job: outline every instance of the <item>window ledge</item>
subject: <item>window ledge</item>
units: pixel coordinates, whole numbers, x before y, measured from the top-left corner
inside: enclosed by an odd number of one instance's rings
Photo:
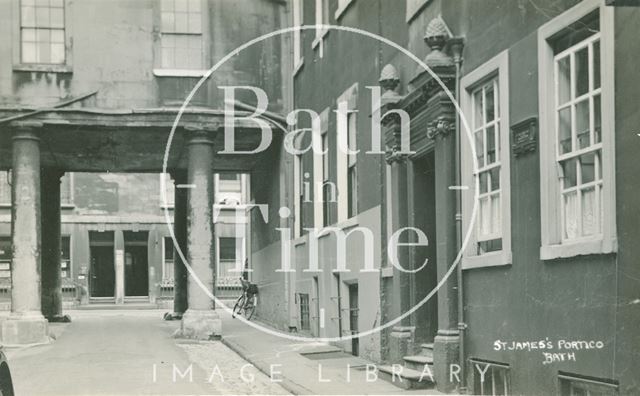
[[[462,258],[462,269],[465,270],[469,269],[491,267],[504,266],[508,266],[512,264],[512,255],[511,251],[506,251],[497,251],[475,256],[468,256]]]
[[[10,208],[12,207],[11,203],[0,203],[0,208]]]
[[[13,71],[20,72],[34,72],[57,73],[72,73],[72,67],[68,65],[44,64],[17,64],[13,66]]]
[[[64,203],[62,204],[61,205],[61,209],[75,209],[76,207],[76,205],[72,203]]]
[[[201,69],[166,69],[158,68],[153,70],[153,74],[157,77],[202,77],[209,71],[205,69],[199,70]]]
[[[540,251],[540,260],[549,260],[574,257],[584,255],[608,254],[617,253],[617,240],[615,237],[610,239],[601,239],[580,241],[578,242],[541,246]]]

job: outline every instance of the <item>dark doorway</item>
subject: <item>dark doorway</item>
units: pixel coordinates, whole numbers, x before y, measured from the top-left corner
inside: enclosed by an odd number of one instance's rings
[[[436,250],[436,237],[435,216],[436,212],[435,199],[435,161],[433,152],[429,152],[412,162],[413,176],[410,183],[412,193],[409,200],[410,226],[422,230],[426,235],[429,241],[428,246],[415,246],[410,253],[412,268],[419,268],[428,260],[426,266],[412,276],[411,289],[411,306],[414,306],[424,299],[437,283]],[[416,329],[415,337],[416,343],[429,343],[433,341],[437,331],[437,297],[434,296],[411,316],[412,324]],[[410,242],[418,242],[413,238]]]
[[[148,232],[145,231],[137,232],[124,231],[125,253],[124,261],[125,267],[124,275],[125,279],[125,296],[129,297],[138,296],[148,296]]]
[[[349,294],[349,320],[351,332],[353,334],[358,334],[358,314],[359,310],[358,297],[358,284],[351,284],[348,286]],[[355,356],[359,356],[359,338],[355,337],[352,340],[352,348],[351,353]]]
[[[114,255],[114,236],[113,232],[95,232],[91,231],[89,234],[90,244],[90,296],[98,298],[113,298],[115,294],[115,278]]]

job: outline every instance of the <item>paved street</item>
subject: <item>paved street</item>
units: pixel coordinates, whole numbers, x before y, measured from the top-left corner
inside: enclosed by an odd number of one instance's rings
[[[161,321],[163,311],[157,310],[141,311],[72,311],[73,324],[54,324],[51,329],[57,340],[50,345],[6,351],[9,359],[17,395],[154,394],[213,394],[286,393],[277,384],[273,384],[256,369],[246,370],[246,377],[254,376],[255,380],[248,384],[239,380],[240,369],[245,362],[236,354],[220,343],[188,344],[178,344],[170,336],[180,323]],[[215,371],[216,364],[221,371]],[[174,383],[174,364],[176,379]]]

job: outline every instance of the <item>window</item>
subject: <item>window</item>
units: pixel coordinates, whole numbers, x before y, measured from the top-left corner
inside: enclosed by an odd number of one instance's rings
[[[471,359],[470,362],[472,366],[473,378],[473,393],[479,395],[490,395],[494,396],[501,395],[507,395],[511,394],[510,384],[509,367],[508,365],[480,360]]]
[[[21,63],[56,64],[65,64],[65,9],[63,0],[20,0],[20,30],[21,44],[20,57]]]
[[[463,169],[462,184],[471,188],[463,190],[463,224],[465,230],[471,228],[471,237],[465,251],[463,262],[464,268],[511,264],[510,201],[510,156],[508,126],[508,53],[505,51],[470,73],[461,80],[463,109],[469,132],[462,124],[462,165]],[[476,210],[475,224],[470,224],[475,204]],[[477,168],[474,169],[472,146],[475,150]],[[473,201],[476,186],[478,190],[478,202]]]
[[[10,173],[6,171],[0,171],[0,206],[11,206],[11,192],[10,177]]]
[[[314,201],[314,221],[315,227],[323,227],[330,224],[329,211],[330,203],[335,201],[336,191],[335,185],[329,181],[329,157],[328,134],[329,115],[330,109],[326,108],[319,115],[319,126],[314,127],[315,132],[312,137],[314,148],[313,158],[314,182],[313,184],[315,196]],[[315,151],[321,150],[323,154]]]
[[[329,0],[315,0],[315,25],[329,25]],[[328,29],[323,27],[318,27],[314,30],[316,31],[315,38],[312,45],[314,48],[319,44],[320,44],[325,35],[328,33]]]
[[[73,173],[67,173],[61,177],[61,182],[60,186],[61,200],[61,205],[64,207],[69,207],[74,205],[74,196]]]
[[[338,221],[344,221],[358,214],[357,179],[357,142],[357,109],[358,87],[355,83],[341,95],[338,99],[337,149],[336,153],[337,159],[337,191],[346,191],[346,194],[338,194]],[[342,107],[344,111],[345,104],[347,109],[346,120],[344,115],[339,115]]]
[[[294,156],[294,190],[295,202],[294,206],[295,212],[294,214],[295,218],[295,229],[294,233],[296,238],[302,236],[304,233],[304,193],[305,189],[303,156],[299,154]]]
[[[595,0],[589,0],[579,4],[539,29],[540,107],[541,131],[547,130],[552,133],[540,133],[541,160],[542,260],[582,254],[607,253],[615,251],[615,197],[613,101],[612,61],[613,57],[612,12]]]
[[[294,62],[293,66],[294,70],[294,73],[299,69],[303,62],[302,47],[302,30],[294,30],[293,35],[293,52]],[[303,25],[303,17],[304,13],[303,8],[304,0],[293,0],[292,5],[293,23],[293,27],[298,27]]]
[[[61,278],[72,278],[71,263],[71,236],[61,236]]]
[[[357,170],[356,166],[357,162],[357,155],[349,152],[347,164],[348,168],[347,172],[348,186],[347,193],[348,191],[348,217],[350,218],[356,215],[358,210],[357,207]],[[347,146],[351,152],[356,150],[356,113],[349,113],[348,118]]]
[[[203,60],[202,7],[202,0],[161,0],[161,67],[168,69],[201,69],[205,66]]]
[[[243,269],[244,267],[244,256],[243,252],[244,240],[232,237],[219,237],[217,249],[218,259],[216,284],[219,286],[234,286],[240,284],[238,279],[241,274],[234,271],[239,263]]]
[[[174,281],[174,245],[173,240],[170,236],[163,238],[163,256],[162,279],[163,283],[172,282]]]
[[[175,187],[174,182],[171,178],[170,174],[166,173],[162,173],[159,175],[160,179],[160,191],[164,192],[165,196],[163,198],[162,194],[159,198],[160,202],[160,206],[163,208],[173,208],[175,204]]]
[[[310,322],[309,299],[309,294],[305,293],[298,293],[299,300],[300,318],[300,326],[301,330],[310,330]]]
[[[559,394],[569,396],[614,396],[618,395],[618,385],[612,382],[598,379],[582,378],[567,374],[561,373],[559,375],[559,384],[560,390]]]
[[[215,174],[214,178],[215,190],[215,202],[219,205],[239,205],[245,203],[245,200],[243,196],[243,188],[244,178],[242,174],[226,173],[222,173],[218,174]]]
[[[7,236],[2,236],[0,239],[0,279],[6,279],[11,277],[11,272],[12,248],[11,237]]]

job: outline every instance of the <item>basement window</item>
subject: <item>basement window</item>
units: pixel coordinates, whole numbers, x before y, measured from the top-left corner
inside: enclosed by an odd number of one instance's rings
[[[507,395],[511,394],[510,383],[510,365],[478,359],[470,359],[471,367],[473,375],[473,393],[479,395],[490,395],[494,396],[501,395]]]
[[[615,396],[619,394],[618,390],[618,386],[615,381],[599,379],[583,376],[579,376],[561,372],[558,374],[559,384],[559,394],[570,396]]]

